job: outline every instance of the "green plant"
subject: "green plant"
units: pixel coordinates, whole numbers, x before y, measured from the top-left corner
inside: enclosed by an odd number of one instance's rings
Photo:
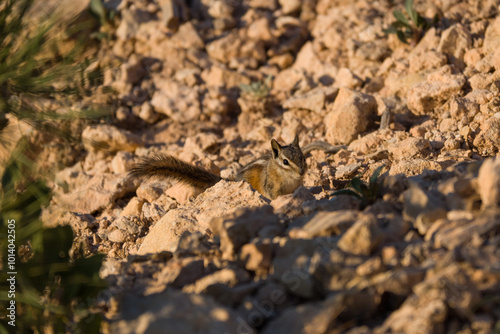
[[[39,218],[42,208],[49,203],[51,196],[50,190],[42,181],[34,179],[29,171],[33,168],[30,162],[22,153],[27,142],[23,139],[16,149],[11,160],[7,165],[1,179],[2,193],[0,204],[0,247],[2,270],[0,277],[0,309],[3,316],[0,325],[0,333],[5,333],[12,329],[19,333],[44,332],[49,328],[56,332],[98,332],[101,318],[91,308],[97,295],[106,286],[98,275],[104,255],[85,257],[82,253],[70,258],[70,252],[73,242],[73,233],[70,226],[60,226],[52,228],[44,228]],[[11,300],[15,300],[15,327],[8,323],[13,319],[4,317],[9,314],[8,308],[11,304]],[[14,277],[15,289],[11,287],[7,278]],[[14,244],[13,251],[9,252],[9,244]],[[9,295],[13,289],[15,295]],[[14,240],[7,236],[14,236]]]
[[[365,206],[374,202],[375,202],[379,195],[380,187],[379,176],[385,166],[383,165],[375,170],[369,180],[369,184],[365,184],[359,177],[355,177],[351,180],[346,189],[344,189],[334,192],[333,195],[347,195],[354,196],[360,199],[362,203],[362,206]]]
[[[396,34],[399,40],[407,44],[409,39],[412,46],[416,45],[423,35],[424,32],[429,29],[430,26],[426,19],[421,16],[418,12],[413,9],[413,0],[405,0],[405,8],[407,16],[402,12],[398,10],[394,10],[393,14],[396,20],[395,22],[392,22],[389,28],[383,30],[385,34]],[[407,15],[409,18],[408,20]]]
[[[100,317],[93,308],[98,294],[105,287],[98,275],[104,255],[88,256],[70,251],[73,245],[73,233],[70,226],[46,228],[40,219],[42,208],[48,204],[51,198],[51,191],[34,171],[38,168],[28,156],[33,145],[26,137],[11,143],[2,136],[0,142],[5,147],[9,146],[7,163],[0,167],[1,178],[0,203],[0,333],[15,331],[21,333],[61,332],[82,333],[98,332],[100,325]],[[80,29],[87,28],[92,24],[62,25],[56,15],[50,18],[32,18],[34,0],[0,0],[0,135],[4,135],[11,116],[30,125],[37,131],[65,139],[74,139],[74,135],[62,126],[64,122],[71,123],[78,119],[85,119],[102,115],[102,109],[92,108],[70,111],[74,102],[89,94],[93,83],[86,70],[93,57],[84,54],[85,46],[77,39]],[[7,317],[11,301],[15,301],[15,328],[8,324],[11,319]],[[15,276],[15,284],[11,285],[7,279]],[[59,105],[57,109],[51,108],[53,104]]]
[[[36,18],[34,23],[29,21],[30,9],[33,5],[33,0],[0,1],[0,135],[10,122],[6,116],[10,114],[38,130],[68,138],[72,138],[72,132],[61,127],[60,122],[99,117],[107,112],[102,108],[83,108],[77,111],[71,111],[68,105],[64,105],[65,112],[48,107],[44,102],[48,100],[57,101],[60,105],[89,94],[90,92],[87,87],[90,80],[95,80],[100,74],[84,72],[90,62],[89,56],[84,55],[85,49],[83,38],[79,40],[66,37],[78,35],[78,31],[96,25],[91,22],[85,22],[64,27],[60,25],[58,14],[48,18]],[[0,138],[0,144],[5,144],[5,138]],[[61,37],[64,31],[65,38]]]
[[[256,81],[252,82],[249,84],[240,84],[240,89],[245,93],[255,98],[264,98],[269,96],[271,89],[271,83],[273,78],[272,75],[268,75],[263,81]]]

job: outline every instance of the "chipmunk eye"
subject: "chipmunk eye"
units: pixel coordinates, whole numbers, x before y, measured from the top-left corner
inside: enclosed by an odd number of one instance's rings
[[[283,159],[283,164],[285,165],[289,165],[289,161],[287,159]]]

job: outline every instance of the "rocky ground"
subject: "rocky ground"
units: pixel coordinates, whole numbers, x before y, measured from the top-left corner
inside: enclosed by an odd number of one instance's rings
[[[89,252],[108,254],[101,274],[110,283],[101,306],[109,322],[103,328],[103,332],[122,333],[481,333],[500,332],[500,160],[493,159],[500,149],[500,18],[496,0],[443,1],[435,0],[416,1],[414,9],[433,24],[418,43],[406,44],[382,31],[394,22],[393,9],[404,9],[400,1],[288,0],[227,0],[169,1],[108,1],[105,5],[117,12],[116,27],[96,66],[104,69],[104,82],[114,93],[95,94],[94,100],[115,105],[114,117],[81,129],[85,153],[78,157],[48,146],[40,155],[46,161],[56,161],[60,166],[52,185],[55,195],[42,217],[47,225],[70,224]],[[304,185],[293,194],[269,201],[243,182],[222,181],[203,193],[168,181],[127,179],[127,168],[141,157],[164,151],[229,179],[242,166],[269,150],[271,137],[288,144],[297,132],[302,146],[316,140],[348,146],[335,154],[311,153]],[[381,175],[362,197],[333,194],[357,176],[366,182],[379,166],[384,166]]]

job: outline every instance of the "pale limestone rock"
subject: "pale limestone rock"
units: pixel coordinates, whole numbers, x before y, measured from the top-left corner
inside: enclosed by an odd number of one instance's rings
[[[437,51],[442,53],[448,56],[448,61],[453,64],[460,68],[464,68],[465,64],[463,60],[466,51],[472,47],[472,39],[469,30],[461,24],[457,23],[452,26],[444,31],[443,31],[440,42],[438,46]]]
[[[351,89],[357,89],[361,87],[363,83],[363,80],[353,73],[350,69],[346,68],[340,68],[335,78],[334,86],[339,87],[345,87]]]
[[[136,135],[126,130],[109,125],[90,125],[83,130],[82,135],[82,140],[85,148],[91,152],[104,151],[115,152],[119,151],[134,152],[136,148],[142,145],[141,139]]]
[[[385,237],[382,230],[378,227],[374,216],[364,215],[349,228],[341,237],[338,243],[338,247],[342,250],[349,253],[360,255],[370,255],[376,248],[379,244],[383,242]]]
[[[481,198],[483,207],[493,207],[498,205],[500,198],[500,159],[495,159],[489,158],[484,161],[480,168],[478,177],[477,181],[478,187],[478,192]]]
[[[187,122],[197,120],[201,114],[201,108],[199,100],[199,94],[197,89],[182,85],[177,82],[170,79],[160,77],[155,79],[156,89],[150,102],[156,112],[162,113],[179,122]]]
[[[460,92],[466,81],[464,75],[460,74],[452,74],[451,68],[449,66],[445,66],[435,72],[430,74],[427,78],[426,82],[420,82],[410,88],[407,95],[408,108],[418,115],[423,115],[430,112],[452,96]]]
[[[341,88],[334,103],[327,106],[328,113],[325,118],[326,134],[327,140],[331,143],[349,144],[351,142],[371,125],[371,118],[376,114],[377,104],[375,99],[370,95],[360,93],[347,88]]]
[[[483,50],[484,54],[486,54],[494,52],[500,45],[500,16],[497,16],[494,21],[490,23],[490,24],[486,30],[484,40],[483,46]]]
[[[255,191],[245,182],[231,182],[222,180],[214,186],[208,189],[193,201],[177,209],[171,210],[156,223],[144,240],[139,250],[139,254],[157,253],[166,250],[173,251],[176,249],[179,239],[183,233],[201,232],[203,235],[210,227],[210,222],[212,218],[221,217],[246,207],[258,207],[266,204],[267,202],[259,193]]]
[[[416,138],[410,137],[399,142],[391,144],[387,148],[390,154],[392,154],[395,160],[400,160],[410,158],[422,158],[427,157],[430,153],[431,147],[429,141],[425,139],[420,138]]]
[[[127,152],[118,152],[115,156],[111,161],[110,165],[111,169],[112,172],[116,174],[122,174],[126,173],[133,162],[133,159],[131,154]]]
[[[134,216],[138,216],[140,215],[142,211],[142,207],[144,203],[144,200],[137,197],[133,197],[128,203],[125,207],[120,214],[120,216],[127,216],[131,215]]]

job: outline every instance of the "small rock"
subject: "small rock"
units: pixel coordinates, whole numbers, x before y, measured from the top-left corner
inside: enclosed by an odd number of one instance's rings
[[[126,240],[127,236],[127,235],[124,230],[117,229],[112,231],[108,234],[108,240],[112,242],[118,243],[122,243]]]
[[[112,160],[110,165],[111,169],[112,172],[116,174],[123,174],[127,172],[129,167],[133,162],[133,158],[131,154],[127,152],[118,152]]]
[[[420,82],[410,88],[408,92],[407,99],[408,108],[418,115],[423,115],[429,112],[454,95],[460,92],[466,81],[465,76],[461,74],[451,74],[451,69],[448,65],[443,67],[439,70],[433,73],[428,76],[426,82]]]
[[[481,198],[483,207],[485,208],[490,207],[495,207],[499,204],[500,198],[500,159],[489,158],[484,161],[479,170],[478,179],[477,177],[478,192]]]
[[[359,255],[370,255],[384,239],[384,235],[381,229],[376,225],[375,217],[366,215],[360,217],[360,219],[342,235],[338,243],[340,249],[346,252]]]
[[[389,145],[388,148],[389,153],[393,155],[394,160],[400,160],[410,158],[425,158],[430,154],[431,148],[429,141],[421,138],[415,138],[411,137],[403,140],[399,142]]]
[[[357,136],[368,128],[372,123],[371,118],[376,114],[377,106],[376,100],[372,96],[360,93],[347,88],[341,88],[334,103],[327,106],[328,113],[324,120],[326,128],[326,138],[331,143],[347,144],[354,140]]]
[[[239,255],[239,259],[245,264],[245,268],[250,271],[263,272],[267,272],[271,264],[272,249],[272,245],[269,239],[263,239],[256,242],[249,243],[244,245],[241,249]]]
[[[335,83],[333,84],[337,87],[341,88],[343,87],[351,89],[357,89],[361,87],[363,83],[363,80],[354,74],[350,69],[346,68],[340,68],[337,75],[335,78]]]
[[[247,209],[243,210],[237,210],[234,214],[219,218],[215,218],[211,223],[212,229],[214,233],[219,234],[220,238],[220,247],[224,258],[233,258],[243,245],[247,243],[253,238],[257,236],[265,237],[269,233],[268,237],[273,237],[281,232],[282,228],[279,222],[278,216],[273,214],[271,206],[265,206],[256,210]]]
[[[85,148],[90,152],[104,151],[115,152],[121,151],[134,152],[137,147],[142,146],[142,141],[138,136],[128,131],[109,125],[90,125],[83,130],[82,135],[82,140]]]
[[[142,207],[144,203],[144,200],[137,197],[135,197],[130,200],[126,206],[122,211],[119,216],[140,216],[140,215],[142,211]]]
[[[197,120],[201,114],[201,110],[199,94],[196,89],[178,83],[170,79],[162,78],[154,79],[157,90],[154,93],[151,99],[151,104],[154,108],[156,112],[162,113],[170,117],[174,120],[183,123]]]

